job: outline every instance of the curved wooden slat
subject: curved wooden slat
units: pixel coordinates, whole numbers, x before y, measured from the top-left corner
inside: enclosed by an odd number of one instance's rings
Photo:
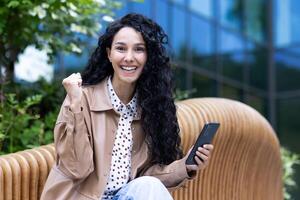
[[[56,158],[56,153],[54,144],[53,143],[51,144],[40,147],[44,149],[45,149],[49,152],[51,153],[55,160]]]
[[[37,151],[41,153],[46,160],[48,169],[49,169],[48,174],[50,171],[50,170],[55,162],[55,158],[52,153],[53,152],[50,152],[46,147],[45,149],[43,145],[42,147],[34,149]]]
[[[12,193],[12,199],[15,200],[20,200],[21,198],[21,168],[17,160],[12,156],[4,156],[4,160],[5,158],[8,162],[10,166],[12,174],[12,182],[13,186]]]
[[[27,151],[23,151],[19,153],[27,160],[30,167],[30,184],[29,189],[30,199],[35,200],[39,199],[38,198],[38,194],[39,174],[39,168],[38,163],[34,156],[30,153]]]
[[[4,179],[4,173],[2,168],[0,164],[0,200],[3,200],[4,198],[4,182],[5,184]]]
[[[4,194],[2,195],[4,198],[4,200],[12,199],[13,197],[13,176],[11,168],[9,163],[4,157],[0,157],[0,166],[2,169],[2,170],[4,177],[3,176],[4,184]]]
[[[21,200],[28,200],[29,198],[29,194],[30,188],[29,190],[30,182],[30,167],[28,162],[25,157],[18,153],[16,153],[11,155],[16,159],[20,166],[21,170]]]
[[[33,155],[36,160],[38,164],[39,173],[38,180],[38,192],[37,194],[38,198],[40,197],[45,183],[48,175],[48,171],[49,173],[50,169],[48,169],[47,161],[46,160],[42,153],[41,153],[35,149],[30,149],[32,150],[27,150],[26,153]]]

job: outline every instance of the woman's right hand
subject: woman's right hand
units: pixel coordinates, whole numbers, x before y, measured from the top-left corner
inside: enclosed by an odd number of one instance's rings
[[[80,111],[81,107],[80,104],[82,96],[82,86],[81,88],[82,81],[80,73],[73,73],[62,81],[62,83],[70,99],[70,107],[72,111],[76,112]]]

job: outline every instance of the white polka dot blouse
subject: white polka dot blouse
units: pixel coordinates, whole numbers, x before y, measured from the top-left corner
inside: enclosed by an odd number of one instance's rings
[[[114,110],[120,114],[117,131],[112,152],[112,158],[110,172],[107,184],[102,199],[112,199],[114,194],[123,186],[128,182],[130,174],[131,168],[131,153],[133,141],[132,140],[131,124],[133,119],[137,113],[137,95],[135,94],[131,101],[126,105],[122,103],[116,94],[112,86],[111,77],[107,81],[107,87],[109,94]]]

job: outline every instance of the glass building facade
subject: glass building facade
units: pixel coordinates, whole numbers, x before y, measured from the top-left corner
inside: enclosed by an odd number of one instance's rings
[[[191,97],[223,97],[241,101],[253,107],[268,119],[276,131],[282,145],[297,153],[300,153],[300,124],[298,119],[300,110],[300,27],[298,23],[300,19],[300,4],[295,0],[167,0],[146,0],[142,3],[122,0],[123,8],[116,12],[118,17],[131,12],[141,13],[157,21],[164,29],[168,35],[171,46],[172,58],[175,68],[177,87],[183,90],[195,89]],[[66,57],[62,63],[76,66],[81,62],[87,62],[87,54],[78,60]],[[300,167],[297,171],[297,183],[300,187]],[[294,191],[294,199],[300,199],[300,191]]]

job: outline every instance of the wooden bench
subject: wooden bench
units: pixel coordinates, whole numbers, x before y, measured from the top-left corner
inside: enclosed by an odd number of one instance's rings
[[[220,122],[221,124],[219,131],[213,142],[215,146],[209,166],[198,174],[196,179],[188,182],[185,186],[172,193],[175,200],[276,200],[283,200],[282,181],[282,168],[280,154],[280,148],[278,140],[272,128],[266,120],[256,111],[250,107],[242,103],[226,99],[216,98],[199,98],[177,102],[178,112],[178,117],[182,139],[182,145],[185,153],[193,144],[197,136],[205,122]],[[55,149],[53,144],[2,156],[0,156],[0,200],[34,200],[39,199],[41,193],[48,174],[55,161]]]

